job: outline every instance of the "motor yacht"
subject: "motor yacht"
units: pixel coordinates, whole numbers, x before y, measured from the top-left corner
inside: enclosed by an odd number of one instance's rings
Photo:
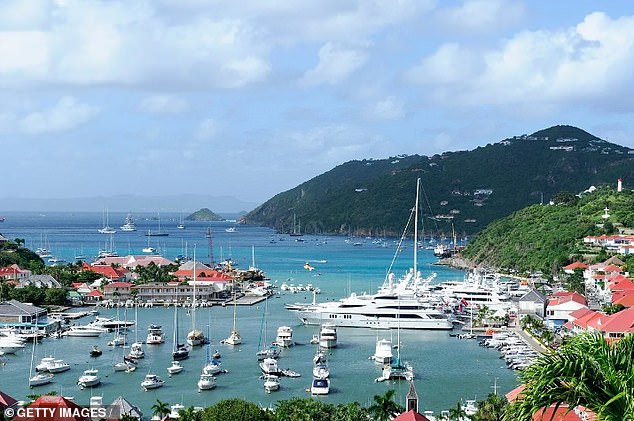
[[[172,362],[171,366],[167,368],[167,370],[170,376],[174,374],[177,374],[183,371],[184,369],[183,365],[181,365],[179,361],[172,361]]]
[[[275,341],[276,344],[281,347],[291,347],[294,343],[292,335],[293,331],[291,327],[287,326],[280,326],[277,330],[277,335]]]
[[[152,389],[155,389],[163,386],[164,385],[164,381],[154,374],[147,374],[144,379],[141,383],[141,385],[145,391]]]
[[[63,332],[63,336],[76,337],[99,337],[105,330],[103,328],[99,328],[94,326],[83,326],[71,326],[69,330]]]
[[[93,387],[98,385],[101,383],[101,379],[99,375],[99,371],[96,369],[89,369],[84,371],[82,375],[79,378],[77,384],[83,387]]]
[[[48,372],[49,370],[49,366],[50,366],[54,363],[55,359],[54,357],[50,356],[48,357],[43,357],[41,361],[35,368],[37,372]]]
[[[128,356],[133,359],[140,359],[145,357],[145,353],[143,349],[143,344],[140,342],[134,342],[131,346],[129,355]]]
[[[55,374],[70,370],[71,366],[67,363],[65,362],[61,359],[57,359],[48,365],[48,372],[51,373]]]
[[[263,386],[266,392],[269,393],[279,390],[280,386],[279,376],[275,375],[264,375],[264,381]]]
[[[224,341],[225,344],[234,345],[238,345],[242,343],[241,337],[238,331],[234,330],[230,333],[230,336],[226,339]]]
[[[327,395],[329,392],[329,388],[330,384],[329,379],[325,378],[314,378],[311,385],[311,389],[310,390],[312,395]]]
[[[146,344],[151,345],[157,345],[165,342],[164,333],[161,326],[157,325],[150,325],[148,329],[148,334],[146,340]]]
[[[392,360],[393,355],[392,352],[392,341],[385,339],[379,339],[376,343],[374,356],[370,357],[376,362],[382,364],[389,364]]]
[[[278,365],[277,360],[276,360],[272,358],[267,358],[260,362],[259,365],[261,369],[264,374],[278,375],[280,372]]]
[[[216,387],[216,378],[211,374],[203,374],[205,373],[201,374],[199,380],[197,384],[199,390],[207,390],[212,389]]]
[[[319,344],[320,348],[324,348],[328,349],[333,348],[337,346],[337,331],[335,325],[331,323],[326,323],[321,326],[319,336]]]

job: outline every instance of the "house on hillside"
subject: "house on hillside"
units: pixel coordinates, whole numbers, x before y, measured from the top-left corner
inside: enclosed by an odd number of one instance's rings
[[[520,319],[527,315],[535,316],[540,319],[544,319],[546,314],[546,305],[548,301],[547,298],[535,290],[531,290],[525,294],[519,299],[518,304],[518,314]]]
[[[105,285],[103,289],[104,291],[103,298],[108,300],[119,301],[125,301],[132,298],[131,290],[134,285],[133,283],[116,281]]]
[[[546,310],[546,324],[549,328],[554,329],[562,326],[571,320],[570,314],[575,311],[584,308],[588,309],[586,297],[576,292],[563,291],[551,295],[548,299],[548,302]]]
[[[40,288],[61,288],[62,286],[53,276],[46,274],[44,275],[32,275],[20,282],[20,285],[17,287],[23,287],[31,285]]]

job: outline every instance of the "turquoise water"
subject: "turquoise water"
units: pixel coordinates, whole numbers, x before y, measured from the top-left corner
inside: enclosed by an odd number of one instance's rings
[[[30,393],[45,393],[53,389],[64,396],[74,396],[78,403],[87,404],[91,395],[102,395],[106,404],[122,394],[149,415],[151,405],[158,399],[172,403],[199,406],[211,405],[221,399],[232,397],[243,398],[269,407],[277,401],[297,396],[309,396],[305,389],[310,386],[314,346],[308,343],[319,327],[301,325],[294,314],[284,309],[284,303],[312,301],[312,293],[305,292],[296,294],[282,293],[268,300],[267,339],[272,340],[279,325],[290,325],[297,345],[284,351],[278,365],[300,372],[301,378],[282,378],[280,391],[268,394],[264,391],[255,355],[260,337],[265,304],[237,307],[237,324],[244,343],[234,348],[219,343],[231,331],[233,306],[199,309],[196,319],[199,327],[210,331],[212,342],[211,349],[220,351],[226,373],[218,376],[216,389],[198,393],[196,385],[205,357],[205,348],[195,348],[184,362],[185,372],[169,378],[165,369],[170,365],[173,308],[138,309],[139,339],[145,339],[148,324],[162,324],[166,332],[166,343],[158,346],[145,346],[146,356],[134,373],[113,372],[112,363],[122,357],[123,350],[109,348],[106,343],[113,337],[46,339],[35,349],[35,364],[45,355],[54,355],[71,363],[72,369],[56,376],[52,384],[29,390],[27,383],[32,349],[5,357],[8,363],[0,369],[0,389],[19,399]],[[251,264],[253,249],[257,266],[263,269],[273,282],[311,283],[321,289],[318,301],[341,298],[349,292],[373,292],[382,282],[395,250],[393,241],[388,240],[388,247],[379,247],[367,239],[359,239],[364,245],[355,247],[344,242],[344,238],[305,236],[304,243],[261,227],[239,226],[236,233],[224,232],[229,223],[213,223],[213,252],[215,259],[231,257],[243,267]],[[474,341],[462,341],[449,336],[448,332],[416,331],[401,331],[401,358],[413,364],[416,376],[415,383],[422,408],[438,411],[452,407],[460,400],[485,398],[496,383],[501,394],[517,386],[517,375],[506,368],[496,351],[481,347]],[[389,332],[347,328],[338,328],[339,346],[330,352],[331,394],[317,398],[332,403],[356,400],[367,406],[374,396],[394,387],[403,404],[408,385],[404,383],[377,383],[373,380],[380,375],[380,367],[367,358],[373,353],[377,335],[389,337]],[[78,250],[93,256],[107,236],[96,232],[101,225],[101,214],[9,214],[0,229],[7,238],[24,238],[28,247],[37,248],[44,237],[56,256],[71,259]],[[196,243],[197,259],[204,260],[209,253],[207,240],[204,236],[208,223],[189,223],[186,230],[176,230],[178,215],[162,215],[161,228],[171,234],[159,240],[165,256],[171,258],[183,253],[185,242],[189,252]],[[115,248],[123,255],[129,252],[139,254],[148,241],[143,232],[157,223],[135,215],[139,232],[115,234]],[[419,253],[421,271],[425,274],[438,272],[437,281],[462,278],[463,272],[433,265],[435,259],[429,250]],[[75,383],[84,369],[99,368],[103,382],[98,388],[81,390]],[[164,387],[145,393],[139,384],[147,372],[156,373],[167,382]],[[411,246],[397,260],[396,273],[405,271],[411,263]],[[191,318],[181,309],[180,320],[183,335],[191,328]],[[87,354],[95,343],[104,350],[103,356],[93,359]],[[110,213],[110,226],[119,226],[126,215]],[[316,268],[312,273],[302,268],[307,260]],[[116,310],[102,310],[101,315],[116,315]],[[133,318],[135,313],[129,308],[127,318]],[[78,321],[84,325],[91,319],[87,317]],[[133,340],[136,334],[132,329],[128,337]],[[394,343],[398,333],[392,332]]]

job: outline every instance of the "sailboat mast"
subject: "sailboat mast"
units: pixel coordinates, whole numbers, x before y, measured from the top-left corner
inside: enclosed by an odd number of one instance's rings
[[[193,256],[193,290],[192,313],[192,330],[195,330],[196,322],[196,287],[196,245],[194,245]]]
[[[419,204],[420,178],[418,178],[417,181],[416,202],[415,207],[414,230],[414,257],[413,262],[414,278],[414,282],[416,282],[417,272],[417,260],[418,238],[418,212]]]

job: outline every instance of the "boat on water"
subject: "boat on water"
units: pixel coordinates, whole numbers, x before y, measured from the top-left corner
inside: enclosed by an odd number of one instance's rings
[[[100,233],[105,234],[112,234],[117,233],[115,229],[109,226],[109,215],[108,210],[104,210],[104,218],[103,227],[96,230]]]
[[[155,389],[163,386],[164,385],[164,381],[154,374],[147,374],[144,379],[141,383],[141,387],[146,391],[150,390],[151,389]]]
[[[392,350],[392,344],[391,340],[385,339],[378,339],[376,343],[374,356],[370,357],[376,362],[382,364],[388,364],[392,362],[393,355]]]
[[[263,376],[264,380],[263,386],[265,390],[267,393],[271,393],[272,391],[276,391],[280,389],[280,383],[279,376],[275,375],[270,375],[268,374]]]
[[[314,358],[313,359],[314,365],[312,373],[314,378],[323,379],[328,378],[330,374],[326,356],[324,352],[318,350]]]
[[[172,356],[173,360],[183,360],[189,358],[189,348],[187,345],[179,343],[178,312],[178,306],[174,305],[174,324],[173,343]]]
[[[38,373],[33,376],[32,370],[33,372],[33,365],[36,345],[38,341],[34,340],[33,343],[33,347],[31,355],[31,360],[29,374],[29,387],[32,388],[38,386],[44,385],[50,383],[54,379],[54,374],[50,373]]]
[[[199,390],[208,390],[212,389],[216,387],[216,380],[215,375],[202,373],[199,378],[198,383],[197,381],[197,386]]]
[[[143,344],[140,342],[134,342],[131,346],[129,354],[129,358],[134,359],[141,359],[145,357],[145,353],[143,348]]]
[[[102,355],[102,350],[96,345],[94,345],[90,352],[90,356],[93,357],[98,357]]]
[[[337,345],[337,333],[336,326],[331,323],[326,323],[321,326],[319,336],[319,341],[318,341],[320,348],[327,348],[325,349],[335,348]]]
[[[114,330],[118,329],[122,330],[130,327],[135,325],[135,322],[131,320],[121,320],[97,316],[94,320],[87,325],[93,327],[98,327],[110,330]]]
[[[287,306],[287,310],[294,311],[302,322],[307,325],[319,325],[325,320],[338,327],[361,327],[379,329],[392,329],[396,328],[411,329],[447,330],[453,329],[453,320],[451,313],[440,307],[434,302],[420,298],[417,294],[421,285],[427,285],[435,274],[423,279],[417,268],[417,247],[413,247],[413,267],[399,281],[389,269],[383,284],[376,294],[369,295],[352,293],[349,297],[335,301],[316,303],[313,297],[313,304]],[[420,179],[417,179],[416,204],[410,215],[410,220],[414,218],[414,244],[417,244],[418,215]],[[405,230],[396,249],[394,261],[407,235]]]
[[[236,231],[238,230],[234,227],[229,227],[225,229],[225,232],[232,233],[238,232]]]
[[[115,372],[120,372],[124,371],[127,372],[134,371],[136,368],[136,362],[133,360],[129,358],[124,356],[122,361],[118,362],[113,365],[113,368]]]
[[[272,358],[267,358],[260,362],[259,365],[263,373],[266,374],[278,375],[280,372],[280,370],[278,366],[277,360],[276,360]]]
[[[180,373],[184,370],[184,366],[178,361],[172,361],[172,363],[167,369],[167,371],[171,377],[171,375]]]
[[[275,341],[276,344],[281,347],[289,347],[294,345],[293,334],[293,329],[288,326],[280,326],[277,330],[277,335]]]
[[[234,296],[233,323],[233,327],[228,338],[224,340],[224,344],[234,345],[238,345],[242,343],[242,338],[238,330],[236,325],[237,313],[237,307],[236,294],[234,290]]]
[[[148,231],[145,235],[149,237],[153,237],[160,236],[160,237],[167,236],[170,234],[166,232],[161,230],[161,224],[160,215],[158,218],[158,227],[157,231],[153,231],[149,230]]]
[[[70,364],[65,362],[61,359],[57,359],[51,356],[42,358],[41,362],[36,367],[36,372],[47,372],[55,374],[63,372],[68,370],[71,368]]]
[[[196,296],[196,250],[194,246],[193,259],[193,278],[192,282],[193,286],[192,299],[192,308],[191,312],[192,324],[192,329],[187,335],[187,344],[192,347],[204,345],[208,341],[204,334],[202,330],[197,329],[196,324],[197,294]]]
[[[81,326],[72,326],[66,331],[62,333],[63,336],[76,337],[98,337],[107,330],[102,328],[98,328],[93,326],[85,326],[79,325]]]
[[[132,232],[137,230],[134,220],[131,214],[129,212],[124,221],[124,223],[120,228],[122,231],[127,232]]]
[[[148,327],[148,333],[146,339],[146,344],[151,345],[157,345],[165,342],[164,333],[161,326],[153,324]]]
[[[330,382],[328,378],[314,378],[311,385],[310,391],[312,395],[325,395],[329,394]]]
[[[125,346],[127,342],[127,338],[125,334],[122,334],[117,331],[115,335],[112,340],[111,340],[106,344],[109,346],[117,347],[121,347]]]
[[[210,355],[210,350],[209,345],[207,346],[205,364],[203,367],[202,372],[204,374],[210,374],[215,375],[224,372],[222,368],[222,362],[220,358],[212,358]]]
[[[98,385],[101,383],[101,379],[99,375],[99,371],[96,369],[86,369],[83,373],[79,378],[77,384],[83,387],[93,387]]]
[[[256,354],[258,361],[262,361],[267,358],[277,358],[281,354],[281,350],[276,343],[268,344],[267,346],[267,333],[268,327],[267,323],[268,311],[268,296],[265,300],[264,312],[262,320],[261,327],[260,337],[258,345],[258,350]]]

